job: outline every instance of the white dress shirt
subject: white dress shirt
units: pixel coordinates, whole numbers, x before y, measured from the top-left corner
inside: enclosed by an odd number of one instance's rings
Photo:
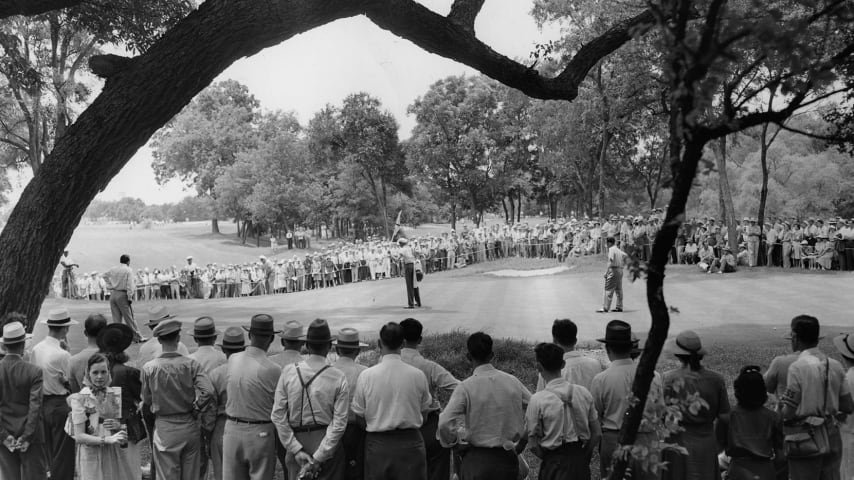
[[[56,338],[48,336],[33,347],[31,359],[31,363],[43,369],[43,395],[66,395],[70,393],[70,386],[71,372],[70,368],[71,360],[71,356],[69,352],[65,350],[60,346],[60,342]]]
[[[423,422],[422,413],[428,411],[432,403],[432,399],[426,377],[420,370],[403,362],[399,354],[386,354],[378,364],[365,370],[359,375],[355,393],[351,407],[355,414],[365,418],[367,432],[382,432],[395,430],[420,428]]]

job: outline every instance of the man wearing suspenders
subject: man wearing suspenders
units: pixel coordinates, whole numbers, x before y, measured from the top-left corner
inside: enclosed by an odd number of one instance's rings
[[[338,447],[346,429],[350,404],[349,390],[344,372],[329,365],[326,361],[332,342],[330,328],[325,320],[317,319],[309,325],[306,337],[306,346],[310,354],[304,361],[284,367],[277,385],[271,419],[276,427],[279,438],[287,451],[286,461],[289,480],[296,480],[308,474],[306,478],[327,479],[339,479],[343,477],[345,466],[344,449]]]

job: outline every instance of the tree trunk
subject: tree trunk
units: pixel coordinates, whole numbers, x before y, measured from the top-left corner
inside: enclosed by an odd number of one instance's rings
[[[503,196],[502,199],[502,205],[505,217],[505,223],[509,224],[509,214],[507,206],[506,200]]]
[[[759,207],[757,215],[757,222],[760,229],[760,240],[764,235],[764,221],[767,198],[768,190],[768,181],[769,171],[767,161],[767,154],[770,144],[767,140],[767,132],[769,125],[768,123],[762,125],[760,140],[760,159],[762,179],[761,183]]]
[[[508,224],[512,226],[516,220],[516,214],[515,201],[513,197],[513,192],[512,190],[508,193],[509,207],[509,220]]]
[[[167,32],[144,54],[128,60],[106,81],[100,94],[68,129],[23,191],[0,236],[0,314],[17,311],[32,319],[37,318],[59,258],[92,199],[102,190],[152,134],[174,116],[196,95],[233,62],[303,32],[337,19],[359,14],[357,2],[332,1],[320,3],[313,2],[285,1],[259,9],[256,1],[236,0],[226,4],[220,1],[206,2]]]
[[[598,164],[599,173],[598,184],[598,201],[597,205],[599,217],[604,217],[605,207],[605,198],[604,169],[607,158],[607,152],[611,140],[609,132],[606,127],[603,132],[603,135]]]
[[[452,202],[451,205],[451,228],[452,230],[456,230],[456,223],[457,219],[456,210],[456,203]]]
[[[211,233],[214,234],[220,234],[220,231],[218,223],[218,219],[214,216],[211,220]]]
[[[719,192],[721,204],[722,222],[726,226],[728,235],[727,240],[728,245],[733,252],[738,252],[738,233],[737,228],[738,220],[734,209],[734,205],[731,190],[728,179],[727,162],[727,137],[723,136],[718,141],[716,158],[719,175]]]
[[[517,223],[521,223],[522,201],[522,196],[521,191],[516,191],[517,197]]]

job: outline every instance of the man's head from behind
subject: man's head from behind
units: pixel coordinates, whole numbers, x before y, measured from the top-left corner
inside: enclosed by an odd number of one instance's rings
[[[569,319],[557,319],[553,321],[552,332],[553,342],[558,345],[565,348],[570,347],[574,347],[577,341],[577,325]]]
[[[384,354],[393,353],[399,351],[404,341],[404,331],[400,324],[393,322],[389,322],[381,328],[379,342],[380,347]]]
[[[540,373],[556,374],[559,375],[565,364],[563,357],[563,351],[558,345],[546,343],[541,343],[536,346],[534,350],[537,362],[537,368]]]
[[[791,322],[791,340],[793,351],[799,351],[814,347],[818,344],[819,338],[820,327],[818,319],[812,316],[802,314],[793,318]]]
[[[488,334],[481,332],[476,332],[467,338],[467,358],[476,365],[490,363],[494,355],[493,352],[493,340]]]
[[[97,313],[93,313],[88,316],[84,322],[84,335],[92,340],[96,339],[101,330],[107,325],[107,321],[103,314]]]
[[[401,328],[402,327],[405,344],[412,346],[416,346],[421,343],[422,339],[423,327],[419,321],[413,318],[408,318],[399,323]]]

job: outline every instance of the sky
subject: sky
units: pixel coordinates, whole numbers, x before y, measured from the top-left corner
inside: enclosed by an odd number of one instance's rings
[[[407,107],[436,81],[451,75],[476,74],[471,68],[426,52],[409,42],[381,29],[362,16],[330,23],[234,63],[217,80],[234,79],[246,85],[259,101],[263,109],[294,111],[303,125],[326,104],[339,105],[348,94],[363,91],[377,97],[396,118],[401,126],[400,136],[407,139],[414,125],[414,118],[406,114]],[[542,33],[529,14],[533,0],[487,0],[475,24],[476,36],[499,53],[526,61],[535,44],[557,37],[557,28],[547,28]],[[174,179],[162,186],[156,183],[151,166],[151,150],[143,146],[97,198],[104,200],[115,200],[126,196],[137,197],[150,204],[173,203],[195,192]],[[421,0],[422,4],[443,15],[449,11],[452,0]],[[29,174],[13,177],[12,201],[16,200],[29,178]]]

